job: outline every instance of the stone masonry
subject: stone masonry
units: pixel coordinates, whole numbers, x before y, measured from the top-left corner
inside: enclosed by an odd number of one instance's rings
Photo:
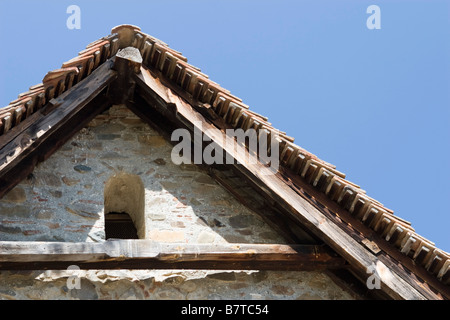
[[[124,106],[115,106],[98,116],[46,161],[37,166],[32,174],[0,200],[0,241],[43,241],[96,242],[105,240],[104,221],[104,188],[109,178],[121,172],[139,176],[145,188],[145,238],[163,242],[200,243],[284,243],[283,239],[256,214],[245,207],[204,172],[194,165],[174,165],[170,157],[172,145],[156,131],[143,122]],[[251,299],[349,299],[355,298],[337,285],[325,274],[318,272],[240,272],[172,270],[120,270],[114,271],[90,270],[79,274],[81,281],[81,289],[68,289],[66,285],[68,274],[63,272],[0,272],[0,298],[7,299]]]

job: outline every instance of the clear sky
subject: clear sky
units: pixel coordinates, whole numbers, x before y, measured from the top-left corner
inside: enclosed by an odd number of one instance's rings
[[[77,55],[87,44],[110,33],[111,28],[120,24],[135,24],[147,33],[162,40],[185,55],[190,62],[249,105],[251,109],[268,117],[274,126],[295,138],[295,143],[334,165],[347,175],[347,179],[361,186],[371,196],[411,223],[418,233],[436,243],[439,248],[450,252],[450,211],[448,205],[450,198],[450,1],[316,1],[132,1],[81,1],[36,1],[0,0],[0,106],[5,106],[32,85],[38,84],[48,71],[59,68],[62,63]],[[66,22],[70,15],[66,13],[67,7],[73,4],[81,8],[81,29],[67,29]],[[366,22],[370,15],[365,11],[369,5],[379,5],[382,29],[367,29]]]

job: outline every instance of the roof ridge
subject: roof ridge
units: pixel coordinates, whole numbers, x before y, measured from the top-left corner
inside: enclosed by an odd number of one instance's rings
[[[259,134],[263,133],[279,138],[280,164],[302,178],[309,184],[346,210],[354,217],[378,234],[401,252],[426,269],[440,280],[448,281],[450,270],[450,254],[436,247],[434,243],[416,233],[410,223],[395,215],[392,211],[376,200],[370,197],[357,185],[346,179],[346,175],[337,170],[335,166],[324,161],[294,143],[294,139],[274,128],[267,118],[252,111],[237,97],[213,81],[198,68],[189,64],[182,53],[171,48],[164,42],[141,31],[139,27],[131,25],[120,25],[113,28],[110,35],[92,42],[74,58],[62,64],[61,68],[47,73],[41,84],[32,87],[4,108],[0,109],[0,135],[5,133],[58,96],[86,77],[101,64],[116,54],[118,50],[130,46],[139,49],[143,59],[143,65],[158,70],[167,79],[183,90],[199,103],[207,105],[231,127],[246,130],[252,128]]]

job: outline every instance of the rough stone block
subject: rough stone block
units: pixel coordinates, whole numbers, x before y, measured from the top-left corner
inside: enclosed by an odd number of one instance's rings
[[[76,165],[75,167],[74,165],[74,170],[78,172],[83,174],[92,171],[92,168],[89,167],[84,165]]]
[[[21,233],[22,232],[21,228],[17,227],[12,227],[1,225],[0,226],[0,232],[6,233],[13,234]]]
[[[185,232],[183,231],[162,230],[151,230],[149,233],[149,237],[151,240],[163,242],[184,242],[185,240]]]
[[[197,238],[197,242],[200,243],[213,243],[215,239],[215,234],[208,231],[201,231]]]
[[[156,147],[161,147],[165,145],[166,145],[166,141],[162,136],[144,135],[139,135],[138,137],[138,141],[141,143],[151,146]]]
[[[5,202],[14,203],[22,203],[26,201],[26,195],[25,190],[21,187],[16,187],[10,191],[4,196],[2,200]]]
[[[60,177],[51,172],[48,172],[42,171],[40,172],[33,172],[30,178],[29,183],[30,183],[36,186],[44,186],[57,187],[61,186],[61,181]]]
[[[3,217],[4,216],[14,217],[21,218],[26,218],[30,217],[32,212],[31,208],[28,207],[23,205],[16,205],[11,207],[9,206],[2,206],[0,201],[0,211]]]
[[[97,134],[96,136],[98,140],[112,140],[119,139],[121,136],[118,134]]]
[[[74,179],[64,176],[63,178],[62,176],[62,181],[68,186],[72,186],[77,184],[81,181],[78,179]]]
[[[232,282],[236,280],[236,276],[234,272],[220,272],[222,273],[217,273],[208,275],[208,279],[209,278],[222,281],[231,282]]]

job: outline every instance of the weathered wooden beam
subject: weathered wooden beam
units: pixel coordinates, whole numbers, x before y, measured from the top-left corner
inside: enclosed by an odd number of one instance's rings
[[[227,146],[235,145],[225,133],[214,126],[201,115],[193,110],[192,106],[178,96],[170,89],[171,85],[163,77],[157,78],[148,69],[141,67],[141,73],[135,76],[138,88],[154,108],[177,123],[181,124],[192,132],[200,132],[210,140],[215,142],[225,152],[235,160],[235,166],[246,178],[257,186],[263,193],[281,206],[290,214],[293,219],[310,230],[350,263],[361,275],[367,278],[371,275],[369,270],[377,269],[382,290],[395,299],[428,299],[421,289],[413,286],[408,279],[403,279],[376,256],[350,235],[341,226],[321,212],[309,202],[307,198],[300,195],[260,162],[250,163],[248,152],[245,147],[237,145],[235,150],[227,150]],[[436,294],[436,299],[440,298]]]
[[[0,136],[0,150],[4,148],[8,143],[29,127],[43,115],[38,112],[36,112],[16,126],[15,125],[14,130],[10,130],[4,134]]]
[[[0,152],[0,198],[16,184],[30,172],[38,162],[44,160],[61,145],[61,143],[67,141],[67,134],[75,134],[74,129],[79,130],[81,125],[86,123],[92,114],[104,110],[104,105],[107,100],[103,97],[97,97],[117,76],[116,72],[111,69],[111,61],[107,61],[93,72],[85,79],[55,99],[53,99],[44,107],[20,124],[15,130],[14,135],[8,135],[12,140],[4,141]],[[85,110],[86,106],[90,106],[89,111]],[[93,101],[96,107],[92,105]]]
[[[0,270],[10,270],[17,269],[30,270],[65,269],[71,265],[76,265],[83,269],[192,269],[251,270],[320,270],[340,268],[345,267],[345,261],[326,247],[313,245],[246,244],[236,244],[230,243],[210,245],[206,244],[182,244],[160,243],[148,240],[110,240],[105,242],[93,243],[38,242],[0,242]]]
[[[370,248],[377,256],[380,261],[393,270],[402,278],[409,281],[413,287],[419,290],[430,299],[434,299],[440,295],[450,300],[450,287],[446,285],[431,274],[424,268],[414,263],[411,259],[400,252],[397,248],[393,248],[389,243],[373,230],[368,227],[358,220],[353,218],[350,213],[333,201],[326,197],[323,193],[319,192],[299,177],[283,167],[277,176],[284,181],[289,184],[292,189],[310,199],[310,201],[317,209],[344,229],[357,241]],[[376,244],[376,249],[370,246]]]
[[[111,105],[107,98],[103,95],[99,94],[72,118],[67,124],[56,131],[43,143],[20,161],[19,163],[11,168],[6,172],[0,172],[0,198],[22,181],[32,172],[37,164],[47,159],[93,119],[97,115],[103,112]]]
[[[235,179],[229,177],[234,175],[234,170],[224,165],[199,165],[199,168],[209,175],[224,188],[234,195],[238,201],[257,214],[277,232],[288,243],[317,244],[321,244],[322,240],[314,239],[306,231],[301,229],[288,217],[271,205],[247,184],[246,180],[239,177]],[[153,108],[149,108],[147,104],[139,94],[134,97],[134,102],[128,101],[126,105],[131,110],[139,117],[166,138],[170,141],[170,134],[177,128]],[[177,143],[173,142],[174,146]]]

